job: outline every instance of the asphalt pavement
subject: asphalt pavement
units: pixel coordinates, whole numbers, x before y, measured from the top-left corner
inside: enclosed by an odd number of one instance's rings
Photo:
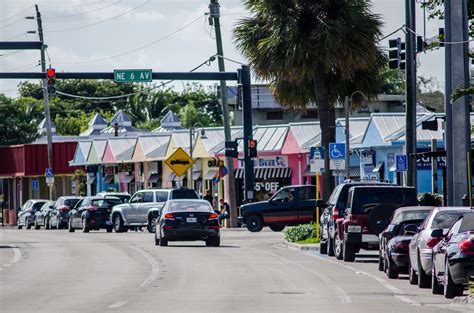
[[[259,233],[251,233],[245,230],[223,230],[220,248],[207,247],[201,242],[170,243],[169,247],[158,247],[154,245],[153,235],[146,232],[108,233],[104,231],[87,233],[69,233],[64,230],[30,230],[0,229],[0,312],[226,312],[463,312],[474,311],[472,306],[458,305],[456,300],[447,300],[440,296],[432,296],[431,291],[409,285],[406,275],[397,280],[390,280],[381,272],[377,271],[377,255],[373,252],[358,257],[355,263],[346,263],[324,256],[314,251],[299,251],[287,248],[282,243],[284,235],[266,230]]]

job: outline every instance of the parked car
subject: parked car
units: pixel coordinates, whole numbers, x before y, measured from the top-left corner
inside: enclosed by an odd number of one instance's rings
[[[151,189],[138,191],[133,195],[128,203],[115,206],[112,210],[111,219],[115,232],[122,232],[126,231],[131,227],[146,227],[151,234],[155,232],[156,219],[159,217],[160,211],[166,201],[174,199],[199,199],[198,195],[194,190],[183,188],[177,189]]]
[[[432,289],[433,294],[443,294],[447,298],[453,298],[456,296],[462,296],[465,288],[469,282],[469,278],[474,275],[474,213],[464,213],[462,217],[453,224],[445,236],[443,229],[436,229],[432,231],[431,237],[440,238],[440,242],[433,248]]]
[[[348,199],[348,192],[351,187],[360,186],[394,185],[389,183],[373,181],[353,181],[349,180],[335,187],[327,203],[322,200],[318,201],[317,204],[321,211],[320,224],[320,254],[327,254],[330,256],[334,256],[334,252],[336,231],[336,220],[344,215]]]
[[[121,200],[121,203],[128,203],[130,200],[131,196],[129,193],[125,192],[100,192],[95,195],[101,197],[110,196],[118,198]]]
[[[82,198],[74,196],[63,196],[58,198],[55,204],[54,208],[50,213],[48,217],[47,217],[50,229],[54,228],[59,229],[68,227],[68,218],[70,209],[74,207]]]
[[[396,210],[392,219],[387,227],[383,232],[379,234],[379,270],[385,271],[385,272],[390,279],[398,278],[399,273],[408,273],[409,254],[409,243],[416,232],[418,227],[424,220],[433,208],[434,207],[404,207]]]
[[[99,197],[86,197],[80,200],[74,208],[70,210],[69,217],[68,228],[69,232],[74,232],[76,228],[82,229],[82,231],[86,233],[92,230],[106,229],[107,232],[112,232],[113,226],[110,220],[110,215],[113,207],[122,203],[119,198],[109,196],[105,197]]]
[[[46,201],[40,209],[35,212],[35,217],[34,226],[37,230],[41,228],[42,227],[49,229],[48,217],[50,213],[54,208],[55,201]]]
[[[379,250],[379,242],[378,235],[383,231],[384,227],[383,221],[388,221],[396,209],[403,206],[413,206],[417,205],[417,197],[415,189],[411,187],[391,186],[357,186],[349,188],[347,208],[344,216],[336,220],[337,228],[337,234],[335,242],[335,254],[337,258],[349,262],[354,262],[356,253],[361,249],[372,250]]]
[[[219,229],[218,216],[214,211],[209,202],[205,200],[169,200],[164,206],[160,218],[156,221],[155,234],[155,245],[167,246],[169,241],[196,241],[200,240],[205,241],[206,245],[216,247],[220,245],[220,233]]]
[[[252,232],[260,232],[264,226],[268,226],[272,231],[282,231],[287,226],[291,226],[308,223],[316,220],[315,212],[316,202],[316,187],[311,185],[295,185],[282,188],[275,193],[269,200],[242,205],[240,208],[239,222],[246,225],[247,229]]]
[[[18,213],[17,220],[17,225],[18,229],[22,229],[24,225],[26,229],[30,229],[34,224],[36,211],[40,209],[44,204],[44,203],[49,200],[36,199],[33,199],[29,200],[23,205]]]
[[[410,259],[409,268],[409,281],[412,285],[417,284],[421,288],[431,288],[431,283],[433,248],[439,242],[441,237],[431,237],[433,229],[442,229],[446,232],[464,213],[471,212],[470,207],[440,207],[434,209],[420,226],[418,231],[409,244],[409,255]]]

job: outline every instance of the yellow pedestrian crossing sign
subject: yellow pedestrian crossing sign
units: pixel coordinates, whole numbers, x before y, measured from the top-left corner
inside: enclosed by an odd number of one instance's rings
[[[187,171],[193,164],[194,163],[191,157],[180,147],[165,161],[165,162],[176,175],[180,177],[180,176],[184,175]]]

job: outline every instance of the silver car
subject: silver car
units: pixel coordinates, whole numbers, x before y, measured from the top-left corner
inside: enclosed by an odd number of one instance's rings
[[[18,213],[17,221],[17,225],[18,229],[22,229],[24,225],[26,229],[30,229],[34,224],[36,211],[40,210],[44,203],[48,201],[49,200],[35,199],[31,199],[33,200],[29,200],[23,205]]]
[[[464,213],[471,212],[471,208],[467,207],[440,207],[432,210],[430,214],[426,218],[423,223],[419,226],[418,231],[411,240],[409,246],[409,280],[412,285],[418,284],[419,288],[431,288],[432,258],[433,247],[440,241],[440,238],[431,237],[432,230],[437,229],[442,229],[446,232]]]
[[[160,211],[167,200],[176,199],[199,199],[198,195],[194,190],[181,188],[179,189],[149,189],[136,192],[132,197],[129,202],[113,207],[111,214],[111,219],[115,232],[124,232],[133,227],[146,227],[150,233],[155,233],[155,220],[159,217]]]

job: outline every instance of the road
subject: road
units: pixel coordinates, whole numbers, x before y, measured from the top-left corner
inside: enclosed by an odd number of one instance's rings
[[[157,312],[161,311],[172,312],[352,312],[465,312],[474,308],[456,305],[440,296],[432,296],[430,290],[423,290],[409,284],[406,277],[398,280],[388,280],[384,274],[378,271],[374,253],[368,254],[354,263],[346,264],[333,258],[321,257],[315,252],[305,252],[289,249],[282,245],[282,233],[275,233],[265,230],[259,233],[250,233],[245,230],[223,230],[220,248],[205,247],[202,243],[170,243],[170,247],[155,247],[152,234],[141,232],[130,232],[121,234],[100,232],[82,233],[69,233],[64,230],[30,230],[0,229],[0,312]]]

